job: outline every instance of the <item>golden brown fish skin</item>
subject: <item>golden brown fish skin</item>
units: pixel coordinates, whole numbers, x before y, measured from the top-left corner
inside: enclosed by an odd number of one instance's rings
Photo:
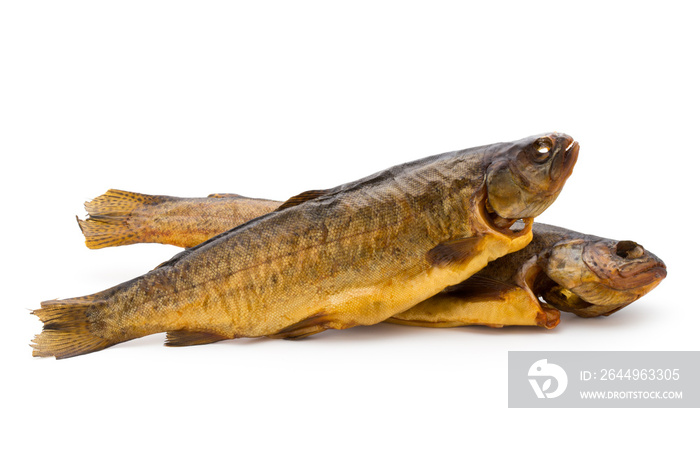
[[[526,286],[492,280],[485,280],[485,277],[472,277],[464,282],[441,292],[409,309],[386,320],[387,323],[425,327],[456,327],[478,325],[499,328],[506,326],[536,326],[550,329],[558,325],[561,312],[539,302]]]
[[[92,249],[140,243],[157,243],[170,244],[181,247],[191,247],[202,242],[219,233],[276,209],[280,203],[263,199],[246,198],[233,194],[213,194],[206,198],[181,198],[169,196],[156,196],[111,189],[104,194],[84,204],[89,216],[86,220],[77,220],[84,235],[87,247]]]
[[[558,133],[540,135],[534,143],[518,151],[516,156],[496,161],[487,175],[489,206],[498,212],[501,217],[510,219],[518,217],[517,212],[522,217],[535,217],[555,201],[572,170],[578,156],[579,144],[567,135]]]
[[[484,325],[494,327],[517,325],[533,325],[552,329],[559,321],[559,312],[541,305],[537,298],[525,288],[503,281],[496,291],[486,286],[476,294],[474,287],[470,287],[468,292],[458,285],[449,293],[440,293],[394,318],[389,318],[386,322],[428,327],[450,327],[468,325]],[[206,225],[207,238],[215,236],[249,220],[238,215],[241,204],[249,204],[250,211],[263,210],[273,211],[283,203],[278,201],[265,201],[234,195],[219,194],[221,202],[217,207],[222,209],[228,205],[231,210],[221,215],[211,214],[223,220],[219,222],[203,222],[199,225]],[[191,221],[186,219],[180,222],[167,222],[145,225],[142,231],[159,229],[164,224],[171,225],[171,237],[177,237],[180,241],[180,246],[193,247],[201,242],[201,237],[179,227]],[[178,198],[163,196],[157,196],[168,198],[171,204],[180,203],[189,207],[189,212],[195,213],[199,217],[207,217],[212,209],[212,204],[207,202],[208,198]],[[516,271],[520,264],[507,261],[509,265],[508,280]],[[150,217],[150,205],[142,205],[142,215],[144,219]],[[152,237],[168,244],[174,243],[162,240],[169,237],[158,233]],[[508,255],[496,262],[504,261],[512,255]]]
[[[535,223],[533,227],[533,240],[527,247],[491,262],[488,266],[461,284],[451,287],[404,312],[389,318],[386,322],[405,325],[435,327],[452,327],[470,325],[485,325],[495,327],[511,325],[527,325],[552,328],[559,323],[559,311],[571,312],[580,317],[607,316],[625,307],[654,289],[666,277],[666,267],[659,258],[632,241],[616,241],[548,225]]]
[[[155,196],[111,189],[106,193],[84,204],[89,216],[87,220],[78,220],[87,246],[92,249],[138,243],[161,243],[190,248],[232,228],[276,209],[283,204],[278,201],[249,198],[233,194],[212,194],[205,198],[181,198],[169,196]],[[521,141],[483,146],[486,153],[490,150],[512,151],[514,156],[496,160],[488,173],[489,181],[487,186],[489,201],[486,207],[490,212],[497,211],[505,227],[513,222],[502,220],[536,216],[554,202],[571,172],[578,156],[579,144],[565,134],[553,133],[539,136],[533,144],[519,146]],[[516,215],[523,212],[529,215]]]
[[[35,355],[62,358],[94,351],[119,342],[159,332],[202,333],[220,338],[270,336],[301,337],[330,328],[338,329],[377,323],[430,297],[447,286],[457,284],[485,266],[487,262],[524,246],[531,240],[530,224],[519,233],[495,226],[501,212],[516,215],[505,203],[486,213],[487,191],[498,189],[486,179],[493,162],[518,156],[536,142],[530,137],[514,143],[498,144],[439,155],[398,166],[328,191],[314,199],[259,217],[187,250],[147,274],[90,297],[44,303],[35,313],[46,323],[45,331],[34,340]],[[566,159],[566,169],[561,171],[562,178],[570,175],[577,153],[559,154]],[[566,135],[558,144],[570,144],[573,140]],[[81,344],[77,350],[70,341],[77,338]],[[178,335],[171,333],[171,340],[177,345]],[[545,188],[560,179],[546,181]],[[522,156],[516,165],[526,163]]]
[[[272,212],[284,203],[277,201],[244,197],[236,194],[213,194],[205,198],[181,198],[170,196],[148,195],[112,189],[85,205],[89,218],[78,221],[86,240],[86,245],[91,249],[139,243],[159,243],[191,248],[217,235],[259,216]],[[493,212],[492,202],[502,210],[500,217],[513,218],[505,209],[528,213],[525,217],[534,217],[533,213],[542,212],[555,200],[572,171],[578,155],[579,144],[565,134],[553,133],[547,135],[535,136],[537,143],[518,147],[519,141],[483,147],[484,150],[511,150],[515,153],[513,157],[497,161],[488,175],[494,180],[490,185],[488,210]],[[513,208],[505,205],[508,197],[512,198]],[[513,222],[501,220],[504,226],[509,226]],[[568,152],[563,149],[568,146],[572,146]]]
[[[550,328],[554,310],[574,313],[580,317],[606,316],[625,307],[654,289],[666,277],[666,267],[662,260],[636,243],[629,241],[617,241],[535,222],[532,229],[533,241],[524,248],[492,262],[465,283],[481,279],[489,279],[527,291],[531,296],[530,304],[520,300],[520,290],[505,290],[494,302],[498,303],[500,298],[504,325],[523,325],[539,306],[546,315],[536,314],[541,319],[546,318],[543,326]],[[471,323],[489,323],[478,315],[478,307],[472,304],[473,298],[462,291],[463,284],[451,288],[420,305],[428,320],[449,302],[454,326],[460,322]],[[390,321],[395,323],[405,317],[410,319],[413,325],[420,325],[421,316],[414,311],[410,314],[399,314]],[[539,325],[534,319],[530,325]],[[539,298],[543,299],[547,304],[540,303]]]
[[[537,291],[545,301],[563,311],[571,312],[580,317],[590,317],[607,316],[625,307],[654,289],[667,275],[667,268],[662,260],[633,241],[619,241],[588,235],[573,235],[556,243],[538,257],[537,265],[542,271],[542,277],[536,285]]]
[[[219,234],[253,219],[274,211],[283,204],[279,201],[244,197],[236,194],[212,194],[207,197],[191,198],[143,194],[119,190],[111,189],[104,194],[84,204],[89,216],[86,220],[78,220],[88,248],[95,249],[141,243],[155,243],[168,244],[185,248],[191,248]]]
[[[504,282],[498,282],[497,290],[487,287],[475,293],[474,286],[467,291],[457,284],[451,292],[442,292],[393,318],[389,318],[386,322],[427,327],[451,327],[469,325],[483,325],[494,327],[517,325],[533,325],[552,329],[559,321],[559,312],[544,306],[526,289]],[[220,202],[214,206],[207,198],[178,198],[166,196],[151,196],[168,199],[169,211],[163,212],[159,205],[144,204],[140,207],[142,222],[141,232],[151,231],[154,241],[184,247],[193,247],[202,242],[202,234],[208,239],[246,222],[250,219],[240,215],[242,205],[247,205],[249,212],[261,211],[266,214],[281,206],[282,202],[247,198],[237,195],[218,194]],[[168,221],[167,215],[179,204],[186,207],[180,210],[183,216],[190,216],[205,220],[197,222],[199,229],[197,234],[181,226],[195,223],[195,218]],[[157,223],[147,220],[156,215],[150,211],[157,209],[164,221]],[[169,235],[156,232],[168,224]],[[133,192],[134,196],[150,197]],[[178,242],[169,241],[169,238],[177,238]],[[209,221],[210,214],[217,221]]]
[[[607,315],[624,307],[653,289],[665,277],[665,267],[662,261],[639,245],[630,241],[614,241],[536,222],[533,227],[533,240],[527,247],[490,263],[478,276],[491,278],[509,285],[490,296],[492,306],[487,305],[488,301],[477,297],[478,306],[471,305],[475,296],[464,293],[464,288],[442,293],[387,321],[420,326],[440,326],[483,325],[495,326],[518,325],[534,325],[551,328],[558,322],[555,310],[541,304],[537,298],[541,297],[556,309],[586,317]],[[543,256],[557,244],[568,239],[595,243],[588,251],[589,262],[593,263],[592,252],[598,252],[596,263],[606,264],[606,268],[600,267],[597,274],[590,275],[589,266],[582,270],[590,277],[587,285],[572,283],[572,277],[581,277],[580,267],[582,262],[566,271],[555,272],[558,283],[540,276],[538,297],[515,284],[514,279],[519,269],[531,258]],[[232,195],[221,202],[230,204],[229,214],[220,216],[232,222],[206,223],[212,227],[205,234],[214,236],[247,221],[236,216],[237,205],[248,203],[251,209],[273,210],[283,203],[269,200],[264,204],[259,200]],[[210,207],[205,198],[192,198],[179,201],[191,206],[199,215],[208,216]],[[191,235],[186,231],[179,231],[178,237],[187,239],[185,248],[197,245],[200,237]],[[645,257],[650,261],[647,269],[638,265],[645,263]],[[570,252],[575,245],[567,242],[566,250]],[[581,296],[587,296],[591,302],[586,302]],[[605,277],[620,277],[612,281]],[[576,294],[572,289],[577,289],[580,295]]]

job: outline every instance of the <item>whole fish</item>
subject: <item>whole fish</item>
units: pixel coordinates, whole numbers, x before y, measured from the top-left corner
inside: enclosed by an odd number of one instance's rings
[[[616,241],[535,222],[533,226],[533,240],[526,248],[496,260],[468,280],[434,296],[406,311],[390,318],[388,322],[409,325],[437,327],[448,327],[468,325],[485,325],[497,327],[511,325],[534,325],[549,328],[556,326],[559,321],[559,311],[572,312],[581,317],[592,317],[607,315],[628,305],[653,289],[666,275],[665,263],[636,243],[629,241]],[[197,215],[189,218],[185,214],[162,222],[169,225],[168,234],[187,247],[195,246],[200,237],[191,234],[193,224],[203,217],[209,229],[200,229],[199,233],[211,237],[245,222],[249,219],[236,213],[243,211],[252,212],[280,207],[281,202],[248,198],[233,194],[221,199],[216,212],[212,212],[213,221],[207,221],[211,210],[209,198],[177,198],[126,193],[133,199],[149,198],[166,199],[171,203],[186,206]],[[160,227],[154,219],[162,211],[148,206],[138,206],[140,231],[152,231]],[[108,206],[118,191],[111,190],[87,205],[90,212],[93,202]],[[536,278],[532,284],[525,283],[526,269],[531,270],[533,261],[537,266]],[[587,251],[585,256],[576,252],[583,248]],[[96,222],[91,216],[85,223]],[[157,233],[154,237],[166,237]]]
[[[464,281],[490,261],[526,246],[531,239],[532,217],[540,214],[556,199],[577,160],[579,145],[568,135],[553,133],[443,154],[404,164],[329,190],[305,192],[288,200],[278,209],[188,249],[147,274],[91,296],[45,302],[34,312],[44,323],[44,330],[33,340],[34,356],[69,357],[96,351],[124,341],[159,332],[168,332],[166,345],[203,344],[230,338],[268,336],[298,339],[328,329],[374,324],[405,310],[450,286]],[[525,227],[517,232],[509,228],[516,219],[525,219]]]

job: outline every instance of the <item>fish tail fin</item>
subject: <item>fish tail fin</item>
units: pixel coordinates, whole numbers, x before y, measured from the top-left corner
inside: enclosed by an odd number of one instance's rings
[[[156,196],[111,189],[104,194],[84,204],[89,216],[86,220],[77,219],[80,228],[85,237],[86,246],[91,249],[98,249],[108,247],[133,244],[149,241],[145,230],[149,222],[148,207],[164,203],[171,198],[164,196]]]
[[[42,302],[40,309],[32,311],[44,324],[41,334],[37,335],[32,342],[33,356],[38,357],[45,357],[54,356],[58,359],[68,358],[100,350],[117,343],[106,339],[92,333],[92,325],[90,317],[94,311],[94,306],[100,304],[101,294],[76,298]]]

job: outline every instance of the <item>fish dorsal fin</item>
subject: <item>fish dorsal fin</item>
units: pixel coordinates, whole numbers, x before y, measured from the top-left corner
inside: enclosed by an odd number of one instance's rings
[[[192,248],[188,248],[178,253],[167,261],[163,262],[156,266],[153,270],[159,269],[165,267],[173,265],[183,257],[187,255]]]
[[[457,285],[445,289],[446,294],[466,299],[470,301],[476,301],[498,299],[502,298],[517,287],[516,285],[485,276],[475,275]]]
[[[207,332],[203,332],[183,330],[167,331],[165,345],[177,347],[207,344],[228,339],[227,337]]]
[[[310,190],[301,193],[297,195],[290,198],[275,210],[280,211],[285,209],[291,207],[298,205],[310,200],[317,198],[326,194],[332,190]]]
[[[475,236],[473,237],[461,238],[440,243],[430,250],[427,254],[428,261],[434,266],[442,267],[454,263],[460,263],[468,261],[479,253],[481,248],[479,247],[483,238],[482,236]]]
[[[209,198],[242,198],[243,196],[237,194],[229,193],[216,193],[206,196]]]

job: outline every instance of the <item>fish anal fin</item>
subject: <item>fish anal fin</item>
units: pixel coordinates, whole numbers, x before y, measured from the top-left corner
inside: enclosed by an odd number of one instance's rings
[[[279,211],[301,204],[305,202],[322,196],[331,190],[310,190],[301,193],[297,195],[290,198],[281,205],[275,210]]]
[[[167,331],[165,345],[175,347],[190,346],[207,344],[229,339],[229,337],[222,336],[215,333],[184,330]]]
[[[289,326],[284,328],[275,334],[269,336],[270,338],[281,339],[298,340],[323,331],[331,327],[328,325],[332,320],[328,315],[322,312],[320,312],[309,317]]]
[[[461,238],[440,243],[427,252],[427,260],[434,266],[440,267],[455,263],[462,263],[470,260],[481,252],[482,236],[475,236],[473,237]]]

